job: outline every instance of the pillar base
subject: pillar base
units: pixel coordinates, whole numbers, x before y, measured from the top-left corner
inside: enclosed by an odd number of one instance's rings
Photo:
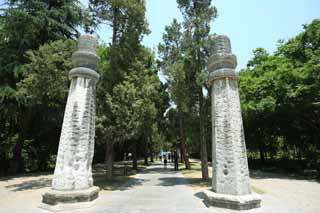
[[[39,207],[43,209],[49,210],[52,211],[64,211],[76,209],[87,208],[91,207],[94,203],[94,200],[98,198],[99,188],[94,186],[87,189],[82,190],[66,191],[50,190],[44,194],[42,198],[42,202]]]
[[[246,195],[233,195],[216,193],[210,190],[206,190],[204,191],[205,197],[205,201],[207,205],[212,206],[236,210],[247,210],[255,208],[259,208],[261,205],[261,197],[257,194],[253,193]]]

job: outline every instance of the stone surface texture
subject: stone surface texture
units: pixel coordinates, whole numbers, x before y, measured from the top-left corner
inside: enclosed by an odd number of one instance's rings
[[[214,44],[211,57],[209,58],[208,69],[210,73],[208,81],[211,86],[212,110],[212,163],[213,167],[212,182],[212,189],[214,197],[211,198],[217,206],[223,207],[226,199],[230,198],[230,203],[224,207],[230,208],[233,201],[230,196],[221,196],[216,194],[242,196],[251,194],[250,187],[248,166],[245,143],[239,96],[238,87],[238,76],[234,70],[237,64],[236,57],[232,54],[230,42],[229,38],[225,36],[219,35],[214,37]],[[249,209],[246,207],[238,207],[235,209]],[[217,204],[220,196],[221,205]],[[238,204],[243,205],[238,198]],[[208,192],[207,200],[210,201]]]
[[[51,190],[47,191],[43,197],[43,198],[42,202],[39,207],[43,209],[54,211],[66,211],[76,209],[88,208],[92,206],[94,204],[94,200],[98,198],[99,191],[99,187],[94,187],[94,186],[87,189],[82,190],[66,191]]]
[[[72,60],[74,67],[69,73],[69,77],[71,81],[64,117],[57,158],[52,185],[52,191],[47,193],[43,196],[43,202],[53,205],[52,199],[56,198],[59,202],[63,202],[63,198],[70,197],[68,203],[72,197],[75,202],[81,202],[81,198],[74,196],[73,190],[84,190],[84,194],[88,189],[93,187],[92,170],[92,163],[94,151],[95,123],[95,107],[96,83],[99,78],[99,74],[94,70],[99,62],[99,58],[96,52],[97,42],[95,38],[89,35],[85,35],[80,37],[78,45],[78,49],[72,56]],[[53,193],[61,191],[65,194],[58,193],[55,197]]]
[[[233,195],[216,193],[210,190],[205,190],[204,192],[205,200],[207,204],[208,205],[225,208],[237,210],[248,210],[254,208],[259,208],[260,206],[261,200],[260,196],[254,193],[249,194],[245,195]]]

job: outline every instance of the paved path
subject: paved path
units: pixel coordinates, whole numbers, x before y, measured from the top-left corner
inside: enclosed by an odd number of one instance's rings
[[[101,191],[98,199],[93,207],[88,209],[68,211],[72,213],[160,213],[171,213],[175,212],[188,213],[239,212],[220,208],[207,208],[202,200],[202,194],[193,192],[192,188],[187,185],[181,173],[173,171],[172,167],[164,170],[162,165],[154,165],[149,167],[143,172],[136,175],[134,179],[119,189],[108,194],[106,191]],[[47,213],[49,212],[38,208],[41,198],[41,194],[49,188],[46,187],[33,194],[24,194],[24,199],[14,196],[9,202],[0,202],[0,213],[22,212],[25,213]],[[298,213],[303,212],[301,209],[293,208],[283,204],[280,200],[273,196],[268,195],[264,195],[263,198],[262,208],[242,212],[259,213],[279,213]]]
[[[183,175],[179,172],[173,171],[172,166],[165,170],[162,165],[154,165],[148,167],[145,171],[136,175],[136,179],[127,184],[121,189],[110,194],[100,196],[94,208],[87,212],[128,213],[183,213],[234,213],[238,212],[259,213],[298,213],[305,212],[300,209],[289,207],[276,198],[268,195],[263,195],[263,201],[262,208],[245,211],[237,211],[219,208],[209,208],[204,204],[202,193],[195,193],[190,186],[187,185]],[[84,211],[74,211],[81,213]]]
[[[149,166],[144,172],[140,173],[136,176],[136,180],[125,186],[125,190],[114,191],[112,194],[104,198],[100,199],[99,203],[103,200],[105,206],[101,208],[102,212],[118,212],[143,213],[147,212],[154,213],[159,212],[163,213],[180,212],[188,213],[197,212],[201,213],[212,212],[203,204],[202,200],[193,195],[192,187],[187,186],[182,174],[179,172],[175,172],[170,166],[165,170],[161,164],[157,166]],[[99,211],[101,207],[97,207]]]

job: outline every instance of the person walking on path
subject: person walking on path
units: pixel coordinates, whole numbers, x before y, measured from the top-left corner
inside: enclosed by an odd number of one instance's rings
[[[174,170],[177,171],[178,171],[178,161],[179,159],[177,151],[174,151],[174,156],[173,154],[174,162]]]

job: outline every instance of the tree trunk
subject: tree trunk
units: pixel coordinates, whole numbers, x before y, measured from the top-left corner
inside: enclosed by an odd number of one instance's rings
[[[150,130],[149,133],[148,138],[149,136],[149,143],[150,157],[150,162],[153,163],[154,162],[153,143],[152,134],[152,130]]]
[[[145,134],[144,139],[144,165],[148,166],[148,138],[147,134]]]
[[[205,121],[205,117],[204,113],[205,113],[203,101],[203,98],[202,89],[199,94],[199,119],[200,137],[200,141],[201,159],[202,179],[204,180],[208,180],[209,179],[208,168],[208,161],[207,150],[207,146],[205,138],[205,129],[204,125]]]
[[[19,140],[14,147],[13,158],[10,164],[9,173],[11,174],[15,174],[23,172],[23,162],[21,154],[22,152],[22,144]]]
[[[137,170],[138,169],[137,158],[137,146],[136,142],[133,143],[132,158],[132,164],[133,170]]]
[[[154,158],[152,150],[150,153],[150,162],[153,163],[154,162]]]
[[[265,159],[264,148],[262,142],[263,141],[260,141],[259,146],[260,161],[261,165],[264,165],[265,163]]]
[[[185,164],[185,168],[187,169],[191,169],[191,167],[187,153],[186,143],[185,141],[185,137],[183,121],[183,116],[181,111],[179,114],[179,125],[180,135],[181,149],[181,153],[183,160]]]
[[[106,167],[106,178],[107,180],[111,180],[113,177],[113,143],[111,142],[107,142],[106,145],[105,159]]]
[[[180,163],[184,163],[182,152],[182,146],[180,142],[180,151],[181,149],[180,156]]]
[[[15,174],[19,173],[23,173],[25,171],[24,164],[24,160],[22,157],[22,151],[24,140],[28,138],[28,127],[29,127],[31,123],[30,114],[30,109],[29,109],[25,107],[21,107],[18,112],[19,112],[18,123],[18,130],[20,134],[19,135],[18,140],[14,147],[13,155],[13,159],[10,166],[10,173]]]
[[[144,165],[148,166],[148,157],[146,152],[144,155]]]

